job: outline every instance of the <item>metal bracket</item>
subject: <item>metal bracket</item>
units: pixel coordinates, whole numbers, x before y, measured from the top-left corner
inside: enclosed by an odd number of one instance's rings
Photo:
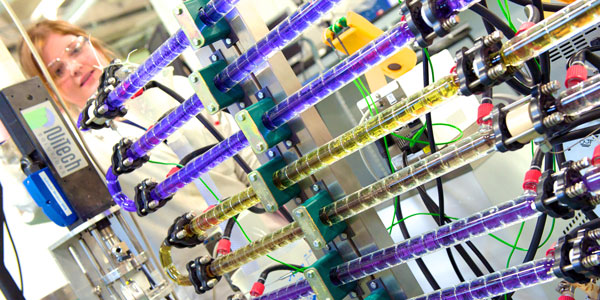
[[[236,114],[236,122],[248,140],[254,152],[257,154],[263,153],[269,148],[288,138],[292,134],[290,129],[286,124],[272,131],[268,130],[264,125],[262,121],[263,114],[275,105],[271,98],[265,98],[241,111]]]
[[[199,13],[210,0],[188,0],[176,6],[174,14],[180,26],[190,41],[194,49],[198,49],[207,44],[211,44],[219,40],[227,38],[231,33],[231,29],[227,21],[223,19],[210,26],[206,26],[200,18]]]
[[[181,3],[175,7],[173,12],[176,19],[182,29],[191,43],[192,46],[195,50],[200,48],[205,44],[205,40],[201,32],[196,25],[194,19],[184,3]]]
[[[139,255],[126,261],[122,262],[119,266],[108,273],[102,277],[102,280],[105,285],[107,285],[117,280],[126,276],[132,272],[137,270],[141,265],[147,261],[147,257],[144,251],[139,254]]]
[[[274,184],[272,178],[274,172],[286,166],[285,163],[281,157],[276,157],[247,175],[251,185],[261,202],[267,212],[275,212],[282,205],[295,198],[299,194],[300,189],[296,183],[294,185],[284,190],[278,189]]]
[[[326,247],[327,243],[331,241],[345,230],[346,226],[345,222],[338,223],[331,226],[327,226],[320,221],[319,212],[321,208],[333,202],[332,198],[326,190],[322,190],[318,193],[309,199],[302,205],[293,210],[293,217],[302,230],[308,243],[315,249],[321,249]]]
[[[343,262],[336,250],[328,253],[317,261],[309,268],[305,270],[304,275],[310,285],[318,300],[336,300],[343,299],[349,292],[355,288],[356,282],[351,283],[341,286],[337,286],[332,283],[329,276],[329,270]]]
[[[243,99],[244,93],[241,87],[237,86],[225,93],[224,93],[217,89],[213,82],[213,78],[226,67],[226,62],[222,60],[217,60],[205,68],[194,72],[188,77],[195,92],[207,111],[211,114],[214,114],[232,104]]]

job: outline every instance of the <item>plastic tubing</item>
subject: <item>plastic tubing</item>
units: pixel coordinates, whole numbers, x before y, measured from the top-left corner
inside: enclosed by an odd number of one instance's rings
[[[306,280],[300,280],[293,284],[277,290],[270,293],[265,294],[259,297],[253,298],[253,300],[282,300],[297,299],[305,297],[313,294],[312,288]]]
[[[447,300],[470,299],[486,299],[551,281],[557,278],[552,271],[552,267],[554,263],[554,258],[550,257],[540,259],[500,271],[476,278],[470,281],[461,283],[453,287],[435,291],[429,294],[413,298],[409,300],[435,300],[443,299]]]
[[[341,0],[319,0],[308,2],[300,8],[293,14],[272,30],[265,37],[259,41],[251,48],[229,65],[213,79],[217,88],[223,92],[227,92],[239,83],[247,79],[249,74],[268,59],[283,48],[290,42],[297,38],[304,31],[316,21],[324,14],[331,10]]]
[[[530,59],[537,56],[563,41],[568,39],[597,23],[598,18],[600,18],[600,0],[579,0],[574,2],[543,20],[505,43],[500,51],[500,56],[505,64],[511,66],[518,66]]]
[[[199,17],[206,27],[209,27],[213,25],[231,11],[240,0],[213,0],[206,4],[202,11],[199,13]],[[199,29],[202,30],[203,28]]]
[[[188,277],[181,274],[173,263],[171,254],[172,246],[167,246],[163,244],[159,249],[159,253],[161,265],[165,273],[177,284],[183,286],[192,286],[191,282]]]
[[[401,22],[390,29],[386,32],[351,56],[339,63],[321,76],[315,79],[295,93],[285,99],[272,108],[263,115],[263,123],[268,129],[273,130],[288,122],[309,108],[336,91],[398,51],[401,48],[410,42],[414,37],[405,22]]]
[[[277,249],[281,248],[297,240],[301,239],[304,235],[299,225],[295,221],[278,230],[237,250],[227,255],[219,257],[210,264],[208,271],[214,276],[220,276],[237,269],[242,266]]]
[[[596,75],[568,89],[561,93],[561,98],[558,109],[562,113],[569,117],[574,117],[578,118],[581,114],[588,112],[598,106],[600,102],[600,75]]]
[[[459,83],[456,75],[449,75],[424,88],[419,92],[388,108],[372,118],[365,121],[331,141],[314,150],[292,163],[277,171],[273,175],[273,183],[282,190],[307,177],[323,168],[340,160],[357,151],[367,145],[376,141],[425,114],[455,96],[459,91]]]

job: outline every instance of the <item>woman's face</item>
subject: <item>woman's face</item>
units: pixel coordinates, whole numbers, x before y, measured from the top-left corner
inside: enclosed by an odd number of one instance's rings
[[[42,58],[55,82],[64,100],[75,105],[80,108],[84,106],[89,97],[95,92],[99,84],[99,79],[102,73],[101,68],[109,63],[102,53],[94,49],[89,41],[86,37],[79,37],[72,35],[65,35],[56,33],[52,33],[46,38],[46,43],[42,50]],[[96,51],[98,60],[93,52]]]

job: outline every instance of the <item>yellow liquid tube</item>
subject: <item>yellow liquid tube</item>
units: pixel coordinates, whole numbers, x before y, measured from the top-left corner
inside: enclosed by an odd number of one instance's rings
[[[209,268],[209,272],[214,276],[219,276],[232,271],[256,259],[285,246],[297,240],[301,239],[304,235],[299,225],[295,221],[282,228],[231,253],[227,255],[218,258],[212,262]]]
[[[491,131],[482,131],[464,139],[401,170],[344,198],[322,208],[320,212],[320,220],[328,226],[345,220],[398,195],[477,160],[495,151],[495,144],[494,137]]]
[[[526,61],[535,57],[588,28],[596,25],[600,16],[600,0],[579,0],[562,9],[525,31],[505,43],[500,51],[500,55],[504,63],[508,66],[519,66]]]
[[[326,144],[314,150],[287,166],[277,171],[273,175],[274,184],[282,190],[326,167],[340,160],[357,151],[361,148],[382,138],[430,111],[457,94],[459,90],[459,84],[456,75],[449,75],[424,88],[423,90],[388,108],[372,118],[365,121]]]
[[[206,212],[194,218],[190,221],[190,225],[186,229],[188,234],[204,235],[205,231],[225,221],[251,207],[261,202],[251,187],[225,200]]]
[[[162,267],[164,271],[177,285],[184,286],[191,286],[191,282],[188,277],[181,274],[173,263],[171,254],[172,246],[167,246],[163,244],[159,249],[160,262]]]

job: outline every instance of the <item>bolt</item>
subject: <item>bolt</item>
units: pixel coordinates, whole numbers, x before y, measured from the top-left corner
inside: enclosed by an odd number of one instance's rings
[[[195,217],[195,213],[193,212],[188,212],[185,217],[188,220],[190,220],[194,218]]]
[[[484,45],[488,46],[488,47],[493,45],[494,44],[501,41],[504,36],[501,32],[497,30],[488,35],[484,37],[483,41]]]
[[[154,200],[153,200],[149,202],[148,205],[151,209],[155,209],[157,206],[158,208],[159,202],[160,201]]]
[[[488,70],[488,76],[492,79],[494,80],[502,76],[506,71],[507,70],[506,67],[503,63],[499,63],[499,64],[495,66]]]
[[[307,278],[314,278],[315,276],[316,275],[314,270],[311,270],[307,272],[306,275]]]
[[[216,106],[214,104],[210,104],[209,106],[208,104],[208,111],[212,113],[216,112],[218,110]]]
[[[586,233],[587,237],[592,238],[590,239],[600,240],[600,229],[593,229],[595,230],[591,230]]]
[[[194,84],[195,83],[199,82],[199,77],[197,75],[193,75],[191,78],[191,80]]]
[[[442,22],[442,25],[441,25],[444,30],[449,31],[460,22],[460,18],[456,15],[452,15],[447,19]]]
[[[116,83],[116,79],[113,77],[111,77],[107,79],[107,82],[112,85],[114,85]]]
[[[176,238],[179,239],[183,239],[187,236],[187,232],[185,230],[181,230],[176,233]]]
[[[152,179],[148,178],[144,180],[145,185],[150,185],[154,183],[155,181]]]
[[[109,93],[113,91],[114,89],[114,87],[112,86],[106,86],[104,89],[104,93]]]
[[[241,112],[237,114],[237,117],[238,121],[243,121],[247,118],[246,117],[244,112]]]
[[[348,235],[345,233],[341,233],[340,236],[341,240],[346,240],[348,239]]]
[[[203,46],[201,45],[203,44],[202,40],[201,40],[197,38],[193,38],[192,41],[193,45],[197,47]]]
[[[208,264],[211,260],[210,256],[202,256],[200,259],[200,263],[203,264]]]
[[[215,279],[210,279],[206,284],[209,288],[212,288],[219,282]]]
[[[316,248],[321,248],[322,246],[322,242],[320,240],[317,240],[313,241],[313,246]]]
[[[134,160],[132,158],[128,157],[123,161],[123,165],[127,167],[131,166],[133,164]]]
[[[556,80],[555,80],[548,82],[548,83],[541,86],[540,90],[543,94],[547,95],[551,95],[555,92],[559,90],[561,86],[559,82]]]
[[[273,150],[269,150],[267,153],[267,155],[271,158],[273,158],[275,156],[275,152]]]
[[[128,111],[128,110],[125,106],[121,106],[119,109],[122,114],[126,114]]]
[[[299,210],[295,210],[294,212],[297,217],[302,217],[303,215],[303,211]]]
[[[572,167],[577,171],[580,171],[590,166],[591,164],[590,159],[587,157],[585,157],[580,160],[573,163]]]
[[[320,189],[319,185],[318,184],[314,184],[312,185],[312,189],[314,192],[318,192]]]
[[[565,193],[569,198],[575,198],[578,196],[582,195],[588,191],[588,190],[584,183],[583,182],[579,182],[575,184],[566,188]]]
[[[265,96],[263,92],[259,91],[256,95],[258,99],[263,99]]]
[[[230,45],[232,44],[232,40],[230,38],[226,38],[225,40],[225,44]]]
[[[266,147],[264,143],[260,142],[258,143],[257,143],[256,147],[258,151],[262,151],[260,152],[264,151]]]
[[[591,201],[589,201],[591,205],[596,206],[600,204],[600,195],[595,195],[597,196],[593,196],[590,200]]]
[[[103,114],[107,112],[108,110],[108,106],[105,104],[101,106],[98,109],[98,113]]]
[[[593,254],[582,259],[581,261],[582,265],[586,268],[592,268],[596,266],[600,265],[600,255],[597,254]]]
[[[369,283],[369,287],[373,290],[378,288],[378,286],[377,282],[372,281],[372,282]]]
[[[564,114],[563,114],[559,112],[556,112],[546,117],[542,120],[542,124],[546,127],[548,128],[553,127],[563,122],[564,120]]]
[[[274,205],[270,204],[268,204],[266,205],[266,209],[268,212],[272,212],[276,210],[275,209]]]
[[[258,180],[258,175],[255,173],[250,173],[249,176],[250,181],[254,182]]]
[[[180,15],[184,13],[182,12],[184,12],[182,8],[178,7],[179,8],[176,8],[174,13],[177,15]]]
[[[214,54],[210,56],[211,61],[216,62],[218,59],[217,55]]]
[[[239,105],[239,107],[243,109],[244,107],[245,109],[246,104],[242,102],[240,102]]]
[[[287,140],[286,139],[285,144],[287,147],[291,147],[293,146],[293,142],[291,140]]]
[[[349,293],[349,296],[352,298],[357,298],[357,293],[353,291]]]

